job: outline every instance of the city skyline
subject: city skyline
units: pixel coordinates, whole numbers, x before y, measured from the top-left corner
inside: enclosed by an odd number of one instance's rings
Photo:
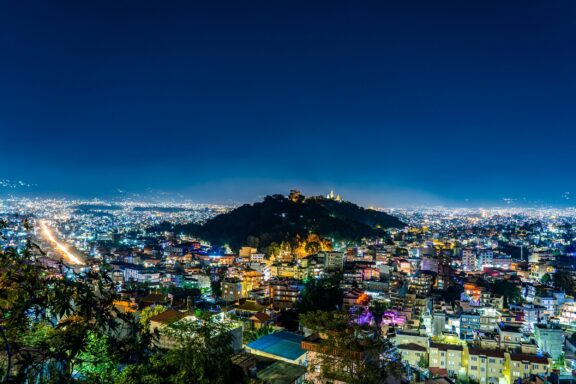
[[[235,185],[219,186],[228,193],[217,198],[209,195],[215,186],[211,184],[201,186],[194,189],[188,189],[180,191],[171,191],[149,188],[131,191],[119,188],[108,193],[96,194],[76,194],[57,192],[45,192],[37,184],[16,180],[1,179],[0,184],[0,198],[57,199],[84,201],[98,201],[109,203],[116,201],[129,201],[147,203],[157,203],[178,204],[182,203],[209,204],[232,206],[256,203],[268,196],[279,194],[286,195],[292,190],[299,190],[306,196],[325,196],[331,193],[341,196],[343,200],[356,202],[362,206],[375,209],[434,207],[483,209],[502,208],[528,208],[545,209],[549,208],[568,209],[576,207],[572,193],[568,191],[561,194],[556,199],[544,200],[530,200],[524,197],[502,197],[496,200],[478,199],[456,199],[452,200],[413,190],[397,188],[385,188],[375,191],[360,190],[352,188],[335,188],[328,185],[318,185],[306,184],[305,188],[288,182],[281,184],[269,184],[258,189],[238,190]]]
[[[71,1],[51,5],[33,1],[7,4],[0,29],[0,127],[5,161],[0,166],[0,178],[34,184],[34,193],[43,196],[110,197],[119,189],[140,194],[149,189],[174,193],[202,202],[252,202],[269,193],[283,193],[295,187],[316,195],[334,189],[365,205],[398,206],[429,204],[500,206],[505,198],[529,204],[571,205],[564,194],[575,190],[576,184],[569,176],[575,164],[571,156],[572,128],[576,122],[573,66],[576,29],[574,4],[563,1],[552,4],[507,1],[475,4],[448,1],[432,5],[426,2],[350,5],[346,3],[275,4],[194,4],[175,2],[163,8],[146,1],[137,4],[106,2],[81,7]]]

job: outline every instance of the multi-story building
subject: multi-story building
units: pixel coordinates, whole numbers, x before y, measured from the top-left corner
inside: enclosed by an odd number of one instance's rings
[[[242,297],[242,283],[240,279],[236,278],[226,278],[221,283],[222,299],[228,303],[235,302],[239,301]]]
[[[477,269],[477,265],[478,265],[476,253],[474,249],[470,248],[466,248],[462,250],[462,266],[465,271],[474,271]]]
[[[460,316],[460,338],[463,340],[473,340],[481,327],[480,316],[477,312],[463,312]]]
[[[319,258],[324,260],[324,267],[326,271],[343,270],[344,266],[345,257],[344,252],[319,252],[318,255]]]
[[[429,271],[420,271],[410,278],[409,289],[418,295],[425,296],[429,295],[432,288],[434,284],[435,276],[436,278],[436,273]]]
[[[463,346],[455,344],[446,344],[430,342],[429,347],[429,370],[433,375],[455,377],[457,376],[462,366],[463,358]]]
[[[524,316],[524,325],[528,331],[532,331],[535,325],[541,323],[547,323],[549,317],[546,312],[546,308],[536,305],[528,304],[524,304],[523,308],[522,308]]]
[[[503,307],[503,296],[490,293],[491,292],[482,292],[480,300],[480,305],[486,307],[497,309],[502,309]]]
[[[270,268],[270,272],[272,277],[283,278],[298,278],[299,273],[299,268],[297,264],[292,262],[285,262],[281,263],[277,263],[273,264]]]
[[[522,341],[522,334],[520,325],[515,325],[502,323],[498,323],[497,329],[499,337],[500,347],[503,349],[514,349],[520,346],[520,344]]]
[[[478,252],[477,259],[477,264],[478,270],[483,270],[484,267],[491,267],[493,263],[493,252],[492,250],[484,249],[486,250],[481,250]]]
[[[431,325],[432,335],[435,336],[441,336],[445,330],[446,326],[446,313],[443,311],[436,311],[432,313]]]
[[[565,301],[561,308],[560,313],[559,321],[563,324],[572,325],[576,324],[576,301],[575,303],[573,299],[569,301]]]
[[[541,351],[550,355],[555,360],[559,358],[563,352],[564,340],[563,330],[557,326],[540,324],[535,324],[534,329],[534,334],[536,343]]]
[[[550,316],[554,316],[556,311],[556,300],[554,297],[550,296],[536,296],[534,299],[534,304],[546,308],[545,313]]]
[[[480,330],[486,332],[493,332],[497,327],[498,320],[498,316],[494,313],[491,312],[493,311],[482,311],[480,315]]]
[[[289,283],[290,282],[282,282],[274,281],[268,283],[269,292],[271,303],[275,309],[280,310],[288,309],[293,307],[298,300],[300,292],[297,286]]]
[[[465,358],[466,370],[468,377],[483,384],[497,384],[503,375],[505,364],[505,357],[504,352],[497,350],[473,348],[468,348],[467,353],[467,360]]]
[[[262,284],[264,279],[264,275],[258,271],[252,270],[245,270],[241,272],[242,280],[242,297],[248,297],[249,292],[257,288]]]
[[[428,352],[426,347],[414,343],[402,344],[396,346],[400,354],[402,362],[409,365],[413,367],[419,367],[422,361],[426,361]]]
[[[419,332],[415,331],[398,331],[394,339],[396,346],[403,344],[416,344],[428,349],[429,339],[428,335],[424,335]]]
[[[551,371],[552,360],[548,357],[535,355],[512,353],[506,354],[505,377],[508,383],[511,384],[518,382],[520,379],[524,379],[536,374],[545,374]]]

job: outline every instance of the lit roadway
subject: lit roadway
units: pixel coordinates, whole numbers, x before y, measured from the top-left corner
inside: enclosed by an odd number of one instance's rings
[[[72,264],[81,265],[85,263],[70,251],[67,246],[61,243],[55,236],[52,229],[48,225],[45,220],[40,220],[39,223],[40,228],[43,235],[66,260]]]

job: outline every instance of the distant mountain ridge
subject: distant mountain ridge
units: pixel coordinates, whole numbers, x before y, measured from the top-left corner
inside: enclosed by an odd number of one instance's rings
[[[246,245],[264,248],[273,243],[288,242],[314,234],[324,238],[340,241],[353,241],[365,238],[385,236],[385,228],[401,228],[406,225],[395,217],[383,212],[364,208],[352,203],[318,196],[306,198],[298,193],[292,194],[288,197],[281,195],[266,196],[263,201],[252,204],[246,204],[226,213],[214,217],[202,225],[192,224],[179,225],[169,228],[178,233],[188,233],[210,242],[214,245],[229,245],[234,251]],[[169,229],[165,227],[157,229]]]

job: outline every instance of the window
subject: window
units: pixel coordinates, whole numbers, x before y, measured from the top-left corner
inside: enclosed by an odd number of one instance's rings
[[[489,363],[495,363],[495,359],[489,359]]]
[[[472,356],[471,359],[471,361],[477,361],[477,357],[476,356]]]

